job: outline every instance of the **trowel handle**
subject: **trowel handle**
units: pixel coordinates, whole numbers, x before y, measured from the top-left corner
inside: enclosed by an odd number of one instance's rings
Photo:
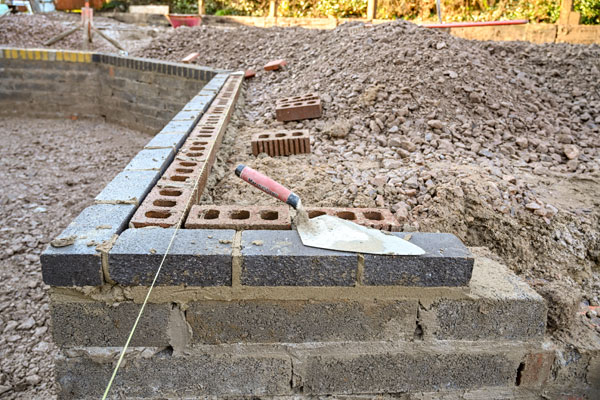
[[[268,177],[245,165],[238,165],[235,171],[236,175],[242,179],[266,193],[288,204],[296,209],[300,202],[300,198],[287,188]]]

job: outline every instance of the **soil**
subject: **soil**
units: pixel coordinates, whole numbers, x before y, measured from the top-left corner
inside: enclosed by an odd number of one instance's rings
[[[174,29],[157,28],[144,37],[144,28],[122,40],[133,55],[177,61],[192,52],[201,52],[196,64],[235,70],[254,69],[257,76],[245,82],[244,96],[225,138],[201,202],[221,204],[275,204],[275,200],[239,180],[233,173],[237,163],[247,164],[288,186],[300,196],[305,206],[389,207],[407,230],[453,232],[470,246],[486,246],[549,301],[548,329],[554,340],[579,346],[573,337],[600,337],[600,318],[589,312],[574,316],[574,309],[600,305],[600,111],[600,47],[564,44],[535,45],[517,42],[472,42],[400,21],[377,26],[349,23],[328,32],[298,28],[229,28],[205,26]],[[46,305],[36,257],[43,247],[41,240],[50,241],[61,229],[52,222],[68,223],[106,182],[124,163],[125,155],[100,177],[91,167],[86,178],[78,170],[69,172],[70,179],[90,179],[95,191],[66,196],[63,185],[43,187],[51,202],[64,202],[51,220],[46,212],[27,216],[40,219],[35,227],[24,224],[23,203],[13,211],[19,220],[7,251],[30,235],[40,241],[28,262],[22,254],[2,255],[3,281],[10,266],[26,276],[8,285],[12,297],[28,281],[37,282],[38,299],[20,303],[3,294],[2,304],[27,310],[27,304]],[[256,132],[276,129],[309,129],[312,136],[312,154],[285,157],[251,156],[250,137]],[[323,106],[323,118],[285,123],[275,121],[275,99],[319,92]],[[28,165],[38,155],[26,152],[1,159],[9,165],[24,165],[11,179],[19,185],[13,196],[28,196],[31,187],[23,185],[21,176],[33,176],[37,185],[51,185],[42,171]],[[24,30],[22,35],[14,36],[1,22],[0,43],[38,47],[49,36],[46,31]],[[95,169],[106,162],[98,148],[109,144],[76,142],[96,160]],[[0,385],[19,385],[26,375],[5,372],[3,363]],[[288,65],[275,73],[261,70],[264,64],[281,57]],[[29,342],[21,337],[9,346],[27,348]],[[48,326],[47,312],[39,311],[40,327]],[[78,47],[79,40],[56,45]],[[77,153],[81,165],[87,165],[87,158]],[[44,161],[44,167],[55,168],[52,162]],[[51,349],[48,332],[42,334]],[[62,23],[57,16],[47,20]],[[72,146],[73,137],[64,142]]]
[[[39,256],[49,242],[61,232],[93,199],[102,189],[129,161],[150,138],[146,135],[98,120],[56,120],[8,118],[2,117],[0,123],[0,235],[0,399],[51,398],[55,392],[53,372],[57,350],[51,339],[48,287],[42,283]]]

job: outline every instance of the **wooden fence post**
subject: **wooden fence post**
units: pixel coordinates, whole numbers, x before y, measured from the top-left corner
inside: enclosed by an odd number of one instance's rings
[[[277,17],[277,0],[270,0],[269,9],[269,18],[273,18]]]
[[[367,19],[370,20],[376,19],[377,9],[377,0],[368,0],[367,11]]]
[[[198,13],[199,15],[203,15],[206,13],[205,4],[205,0],[198,0]]]

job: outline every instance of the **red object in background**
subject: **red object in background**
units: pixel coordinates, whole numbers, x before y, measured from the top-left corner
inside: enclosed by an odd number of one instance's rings
[[[175,14],[168,14],[167,18],[173,27],[176,28],[180,26],[187,26],[191,27],[199,25],[201,22],[201,15]]]
[[[85,6],[85,0],[54,0],[56,10],[71,10],[80,9]],[[94,9],[99,10],[103,4],[103,0],[89,0],[89,6]]]

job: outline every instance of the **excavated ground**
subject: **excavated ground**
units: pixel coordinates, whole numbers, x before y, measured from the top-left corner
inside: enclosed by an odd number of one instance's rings
[[[274,200],[238,180],[232,172],[237,163],[247,164],[284,183],[300,195],[305,205],[370,207],[389,207],[408,230],[453,232],[471,246],[487,246],[550,301],[549,331],[557,341],[575,342],[577,337],[599,336],[600,320],[592,311],[575,317],[578,307],[600,304],[600,143],[600,46],[536,45],[525,43],[472,42],[402,22],[372,27],[350,23],[328,32],[295,28],[226,28],[206,26],[173,30],[152,27],[151,34],[115,23],[115,32],[133,55],[178,61],[194,50],[201,53],[195,63],[221,68],[258,70],[257,76],[245,84],[244,101],[224,141],[202,202],[221,204],[274,204]],[[309,129],[313,139],[312,154],[287,157],[250,156],[250,137],[255,131],[279,129]],[[321,119],[282,124],[275,121],[274,99],[311,92],[319,92],[325,109]],[[23,30],[17,39],[1,23],[0,43],[37,47],[49,36],[45,31]],[[282,57],[289,63],[281,72],[262,72],[264,63]],[[3,259],[3,270],[25,268],[19,261]],[[39,264],[33,259],[28,270],[39,284]],[[14,376],[2,371],[0,385],[16,384]],[[62,22],[62,17],[37,17],[36,24]],[[68,200],[67,192],[48,189],[56,199]],[[54,220],[68,222],[85,204],[70,213]],[[48,225],[46,241],[61,229]],[[78,47],[79,40],[59,46]],[[118,167],[101,176],[112,177]],[[14,239],[21,240],[28,227]],[[35,304],[44,304],[44,295]],[[121,28],[131,34],[118,33]]]
[[[54,362],[57,354],[49,329],[50,324],[48,287],[42,283],[39,256],[52,238],[59,234],[83,209],[91,204],[95,195],[119,172],[149,139],[147,135],[98,120],[56,120],[8,118],[2,117],[0,123],[0,238],[0,399],[49,399],[55,391],[53,374]]]

